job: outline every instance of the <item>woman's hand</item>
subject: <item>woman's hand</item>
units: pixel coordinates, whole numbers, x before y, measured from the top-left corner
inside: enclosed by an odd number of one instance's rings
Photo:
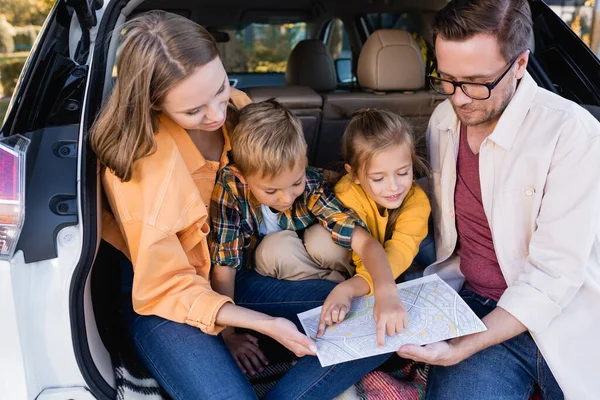
[[[324,334],[326,326],[341,322],[343,321],[350,310],[351,303],[353,296],[351,288],[343,282],[337,285],[328,296],[323,304],[318,328],[317,337],[320,337]]]
[[[316,355],[317,351],[317,347],[314,341],[307,336],[299,332],[296,326],[290,321],[284,318],[273,318],[261,324],[260,332],[269,336],[276,340],[299,357],[306,355]]]
[[[305,335],[299,332],[295,325],[290,321],[284,318],[277,318],[258,312],[234,305],[230,303],[225,303],[219,310],[216,319],[216,323],[221,326],[247,328],[269,336],[276,340],[299,357],[306,355],[316,355],[317,349],[315,342]]]
[[[402,332],[408,323],[407,314],[406,310],[398,294],[397,287],[393,284],[375,288],[374,319],[376,323],[377,341],[378,346],[383,347],[385,344],[385,334],[392,336]]]
[[[264,370],[264,366],[268,365],[268,361],[258,344],[258,338],[250,334],[236,333],[232,328],[228,328],[222,332],[222,336],[227,346],[234,358],[237,364],[244,374],[256,375],[256,371],[261,372]]]

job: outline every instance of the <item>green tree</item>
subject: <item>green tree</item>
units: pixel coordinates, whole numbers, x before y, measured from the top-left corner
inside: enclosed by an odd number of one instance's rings
[[[13,26],[36,25],[42,25],[51,8],[54,3],[54,0],[0,0],[0,9],[7,19]]]
[[[10,53],[14,51],[14,39],[13,37],[15,33],[13,26],[9,23],[4,15],[0,13],[0,53]]]
[[[290,53],[293,48],[298,42],[306,37],[306,26],[302,23],[296,24],[274,25],[258,25],[254,26],[255,31],[253,43],[246,50],[248,54],[248,71],[265,72],[284,72],[286,63]]]
[[[230,37],[229,42],[218,43],[221,56],[228,72],[251,72],[255,73],[274,72],[285,72],[288,57],[292,49],[298,42],[306,37],[306,24],[301,22],[296,24],[271,25],[265,24],[252,24],[241,30],[226,30]]]

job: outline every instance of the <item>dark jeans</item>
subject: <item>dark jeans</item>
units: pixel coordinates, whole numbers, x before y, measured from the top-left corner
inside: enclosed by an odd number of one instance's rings
[[[168,393],[175,399],[252,399],[257,398],[246,378],[239,369],[221,337],[206,334],[191,326],[174,322],[155,316],[142,316],[133,312],[129,295],[127,322],[136,350],[145,365]],[[321,305],[335,284],[325,280],[283,281],[263,276],[248,270],[241,270],[236,276],[236,304],[274,316],[285,317],[299,324],[296,314]],[[385,361],[391,354],[386,354],[322,368],[316,356],[303,356],[294,366],[266,395],[266,399],[331,399],[342,392]]]
[[[543,399],[553,400],[564,399],[564,395],[529,332],[525,332],[511,339],[478,352],[467,359],[453,366],[447,367],[433,367],[428,378],[427,387],[427,399],[431,400],[458,399],[502,399],[506,400],[519,399],[527,400],[533,394],[536,383],[540,388]],[[493,310],[497,305],[494,300],[481,296],[468,290],[461,290],[460,295],[477,315],[482,318]]]

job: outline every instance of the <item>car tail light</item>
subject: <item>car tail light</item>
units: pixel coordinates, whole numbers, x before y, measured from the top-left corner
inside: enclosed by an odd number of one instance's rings
[[[26,166],[25,159],[26,151],[29,144],[30,140],[20,135],[15,135],[0,140],[0,260],[7,260],[11,258],[15,250],[24,219],[25,211],[25,170]]]

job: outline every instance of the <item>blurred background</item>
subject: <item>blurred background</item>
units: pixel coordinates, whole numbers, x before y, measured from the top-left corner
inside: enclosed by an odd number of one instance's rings
[[[2,122],[16,83],[25,61],[45,20],[53,5],[55,0],[0,0],[0,122]],[[297,42],[305,38],[307,33],[305,23],[272,25],[251,24],[242,30],[227,32],[231,39],[225,44],[220,44],[223,60],[229,72],[252,72],[256,73],[285,71],[288,55]],[[544,0],[597,55],[600,53],[600,0]],[[340,20],[336,27],[338,40],[330,44],[331,50],[338,58],[348,51],[343,32],[343,25]]]

